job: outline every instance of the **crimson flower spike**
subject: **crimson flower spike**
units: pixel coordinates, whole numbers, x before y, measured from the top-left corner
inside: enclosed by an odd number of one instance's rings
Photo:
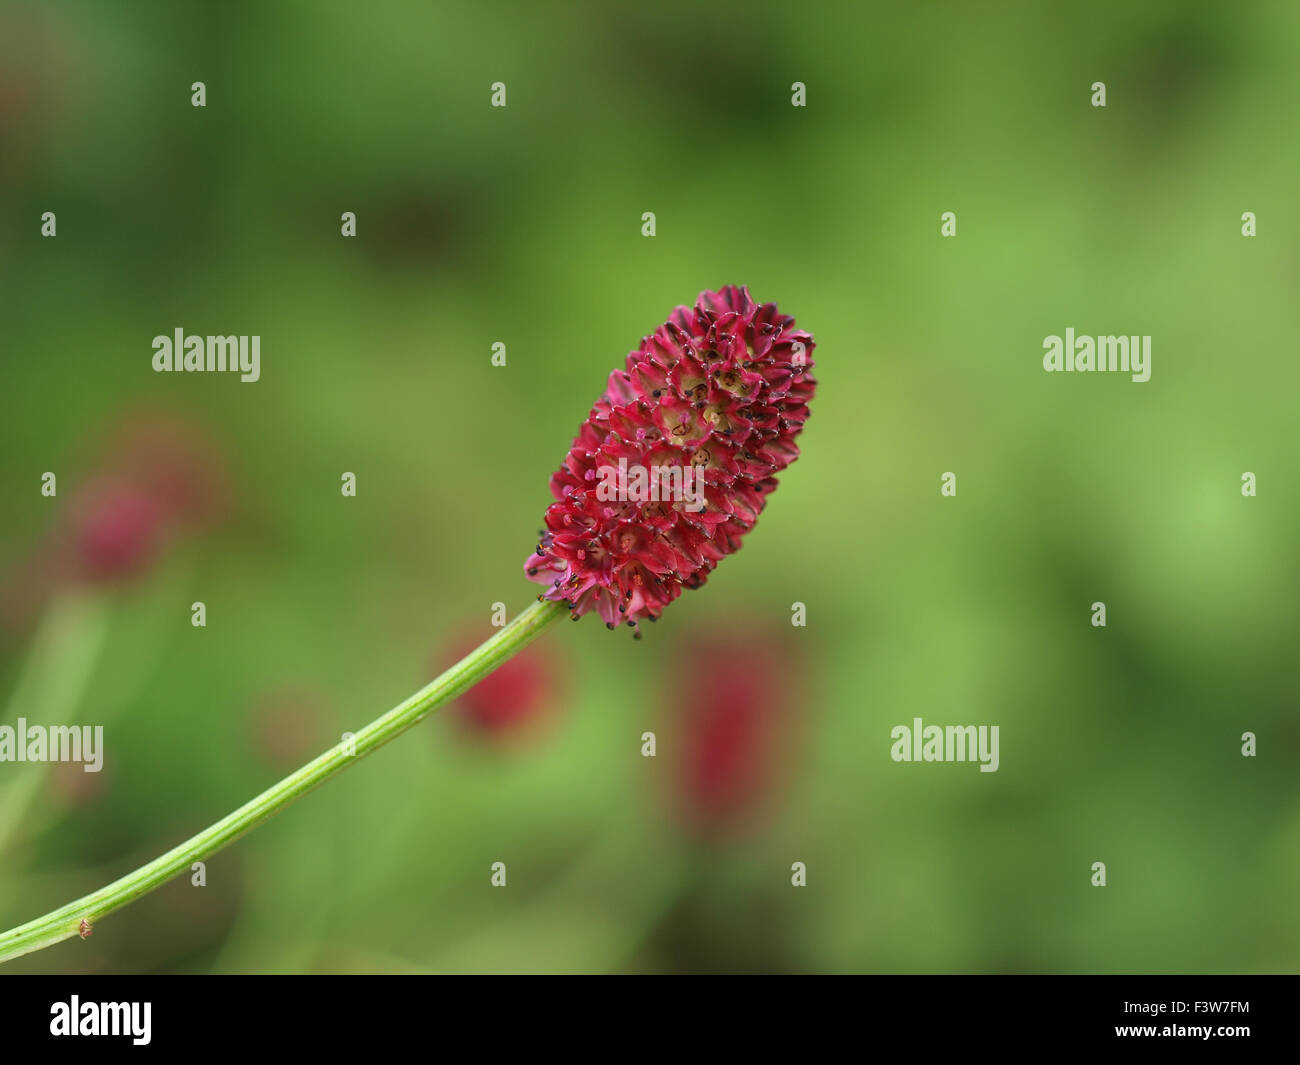
[[[799,456],[794,440],[803,428],[816,383],[811,375],[813,338],[773,304],[755,304],[746,287],[728,286],[701,293],[693,308],[681,306],[627,358],[626,369],[612,372],[605,394],[597,400],[550,485],[555,501],[547,508],[541,541],[524,566],[529,578],[549,588],[540,597],[568,605],[573,620],[594,609],[612,630],[621,620],[638,631],[642,617],[654,622],[684,588],[699,588],[721,558],[739,549],[777,483],[775,476]]]

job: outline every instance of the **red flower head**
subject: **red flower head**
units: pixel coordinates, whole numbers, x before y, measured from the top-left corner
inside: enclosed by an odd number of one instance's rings
[[[550,587],[542,597],[569,604],[574,619],[594,608],[610,629],[622,620],[635,629],[641,617],[654,621],[683,588],[699,588],[722,557],[739,549],[777,483],[775,476],[799,455],[794,440],[805,423],[816,382],[809,374],[814,340],[773,304],[754,304],[746,287],[726,286],[718,292],[702,292],[693,309],[682,306],[627,358],[627,369],[611,373],[606,393],[595,404],[550,487],[556,501],[548,508],[539,547],[524,565],[529,578]]]

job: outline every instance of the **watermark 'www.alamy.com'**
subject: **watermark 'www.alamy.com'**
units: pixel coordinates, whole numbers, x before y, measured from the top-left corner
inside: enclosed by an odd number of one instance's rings
[[[28,726],[25,718],[19,717],[16,726],[0,726],[0,762],[82,762],[84,772],[100,772],[103,762],[103,726]]]
[[[596,488],[596,498],[603,502],[617,501],[650,502],[682,502],[686,511],[696,513],[705,507],[704,488],[704,466],[629,466],[625,458],[620,458],[618,468],[603,464],[598,471],[599,482]]]

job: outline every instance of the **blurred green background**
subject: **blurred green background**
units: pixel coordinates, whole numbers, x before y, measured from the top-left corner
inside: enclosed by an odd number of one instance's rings
[[[591,618],[555,626],[536,646],[559,678],[545,726],[501,743],[442,713],[211,860],[203,889],[182,878],[74,939],[8,965],[6,972],[191,971],[1295,971],[1300,960],[1300,731],[1296,711],[1300,215],[1295,131],[1300,13],[1295,4],[739,5],[10,3],[0,14],[0,313],[3,319],[0,713],[106,726],[105,771],[0,763],[0,928],[15,925],[110,881],[211,822],[423,684],[457,643],[485,635],[494,601],[516,612],[535,594],[520,572],[549,499],[547,481],[612,368],[678,304],[725,283],[744,283],[815,333],[818,388],[802,450],[743,549],[636,642]],[[682,767],[712,642],[718,667],[775,671],[791,691],[762,712],[783,727],[774,751],[736,755],[756,782],[733,826],[691,821]],[[141,567],[112,581],[76,579],[76,544],[93,486],[128,482],[151,452],[198,500]],[[262,380],[151,372],[151,338],[173,331],[261,335]],[[1152,335],[1152,379],[1043,373],[1042,340],[1065,331]],[[999,724],[1002,767],[891,762],[889,729],[917,716],[932,724]],[[57,212],[57,238],[40,237],[41,212]],[[958,236],[940,237],[942,211],[957,212]],[[340,496],[341,472],[358,474],[357,498]],[[42,472],[58,472],[58,497],[40,495]],[[1242,732],[1258,734],[1259,757],[1241,757]],[[1107,108],[1089,106],[1092,82],[1107,83]],[[808,887],[791,887],[791,862],[807,863]],[[357,213],[356,239],[340,236],[341,212]],[[207,628],[190,626],[191,602],[206,602]],[[507,108],[488,106],[494,81],[507,84]],[[957,497],[939,496],[944,471],[958,474]],[[792,82],[807,83],[807,108],[791,107]],[[1259,236],[1241,236],[1242,212],[1257,213]],[[507,863],[508,887],[488,883],[494,861]],[[1258,475],[1258,497],[1242,498],[1242,472]],[[1090,886],[1092,862],[1106,862],[1108,886]]]

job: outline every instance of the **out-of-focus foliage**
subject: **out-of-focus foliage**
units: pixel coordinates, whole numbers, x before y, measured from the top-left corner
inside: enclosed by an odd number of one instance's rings
[[[25,810],[0,852],[0,926],[8,927],[107,882],[208,823],[417,688],[466,623],[533,596],[519,568],[548,500],[546,481],[612,368],[677,305],[707,287],[742,282],[816,333],[818,391],[802,450],[745,547],[636,642],[593,621],[558,624],[541,642],[565,675],[547,727],[524,743],[501,746],[437,717],[208,862],[206,888],[181,880],[11,971],[589,970],[1294,971],[1300,950],[1300,727],[1296,726],[1298,285],[1300,8],[1288,3],[1229,5],[818,5],[106,4],[13,3],[0,13],[1,724],[43,710],[107,729],[104,773],[0,763],[0,808]],[[702,681],[691,648],[758,631],[764,671],[798,663],[776,789],[734,833],[692,833],[668,789]],[[75,600],[64,579],[81,497],[106,474],[179,512],[119,447],[135,425],[180,424],[202,443],[169,482],[222,504],[155,530],[147,506],[105,517],[109,561],[148,534],[147,563]],[[151,372],[151,338],[175,330],[261,336],[262,380]],[[1065,331],[1152,335],[1152,380],[1042,372],[1042,340]],[[928,723],[999,725],[1001,769],[893,763],[889,729],[919,716]],[[23,688],[35,645],[54,649]],[[957,212],[958,236],[940,237],[942,211]],[[1107,108],[1089,106],[1092,82],[1107,83]],[[57,213],[57,238],[39,236],[43,211]],[[40,495],[42,472],[58,473],[58,497]],[[793,861],[807,863],[808,887],[790,887]],[[1242,212],[1257,213],[1259,236],[1240,236]],[[1258,734],[1259,756],[1241,757],[1242,732]],[[939,496],[943,472],[958,474],[958,496]],[[1241,497],[1242,472],[1258,475],[1258,497]],[[1108,627],[1090,625],[1092,602],[1107,603]],[[190,107],[192,82],[206,83],[207,108]],[[507,863],[508,887],[489,886],[495,861]],[[792,82],[807,84],[807,108],[791,107]],[[340,236],[342,212],[356,212],[357,237]]]

